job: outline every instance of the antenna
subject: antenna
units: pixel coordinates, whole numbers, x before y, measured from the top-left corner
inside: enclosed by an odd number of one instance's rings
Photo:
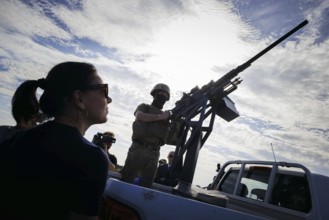
[[[276,161],[276,159],[273,147],[272,143],[271,142],[271,147],[274,159],[275,163]]]

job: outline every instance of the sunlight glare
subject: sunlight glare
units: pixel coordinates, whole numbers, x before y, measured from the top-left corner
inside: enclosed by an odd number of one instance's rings
[[[243,42],[237,37],[240,27],[238,23],[233,24],[221,19],[220,15],[204,14],[198,17],[189,17],[173,22],[166,28],[161,29],[156,35],[156,39],[149,48],[153,56],[147,60],[145,64],[149,70],[170,79],[176,85],[171,85],[182,90],[186,90],[197,85],[202,85],[208,82],[215,77],[219,78],[218,74],[212,71],[214,62],[221,67],[231,63],[238,62],[245,49]],[[226,73],[220,73],[222,75]]]

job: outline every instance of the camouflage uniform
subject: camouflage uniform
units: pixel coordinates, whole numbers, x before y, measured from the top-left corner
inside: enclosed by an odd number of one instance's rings
[[[133,131],[132,140],[133,142],[128,152],[124,167],[120,171],[122,178],[120,179],[126,182],[133,183],[136,177],[139,177],[139,185],[146,187],[151,187],[154,180],[158,162],[160,154],[160,147],[164,145],[164,141],[168,126],[168,122],[166,121],[143,122],[139,121],[135,121],[133,124]],[[163,112],[161,110],[151,105],[146,104],[142,104],[137,107],[135,112],[140,111],[145,113],[154,114],[160,114]]]

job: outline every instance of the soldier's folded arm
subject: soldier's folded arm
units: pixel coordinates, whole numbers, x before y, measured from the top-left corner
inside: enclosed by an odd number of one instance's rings
[[[135,120],[138,121],[142,121],[146,122],[157,121],[170,119],[169,118],[171,114],[170,111],[164,111],[163,113],[159,114],[155,114],[145,113],[141,111],[137,111],[135,114]]]

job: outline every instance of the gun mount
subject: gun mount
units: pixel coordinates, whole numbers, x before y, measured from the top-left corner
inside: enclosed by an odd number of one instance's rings
[[[196,86],[188,93],[184,93],[181,99],[175,103],[175,107],[171,110],[172,114],[167,144],[176,146],[175,154],[173,164],[174,170],[178,160],[182,160],[184,154],[186,153],[181,175],[180,182],[178,188],[179,191],[190,187],[193,179],[199,152],[211,133],[213,128],[215,117],[217,115],[227,121],[233,120],[239,116],[239,114],[235,107],[234,102],[227,96],[232,92],[237,89],[238,85],[242,82],[238,74],[248,68],[255,61],[308,23],[305,19],[304,21],[250,59],[246,62],[234,69],[230,71],[216,81],[211,81],[200,88]],[[205,121],[209,116],[208,125],[203,125]]]

